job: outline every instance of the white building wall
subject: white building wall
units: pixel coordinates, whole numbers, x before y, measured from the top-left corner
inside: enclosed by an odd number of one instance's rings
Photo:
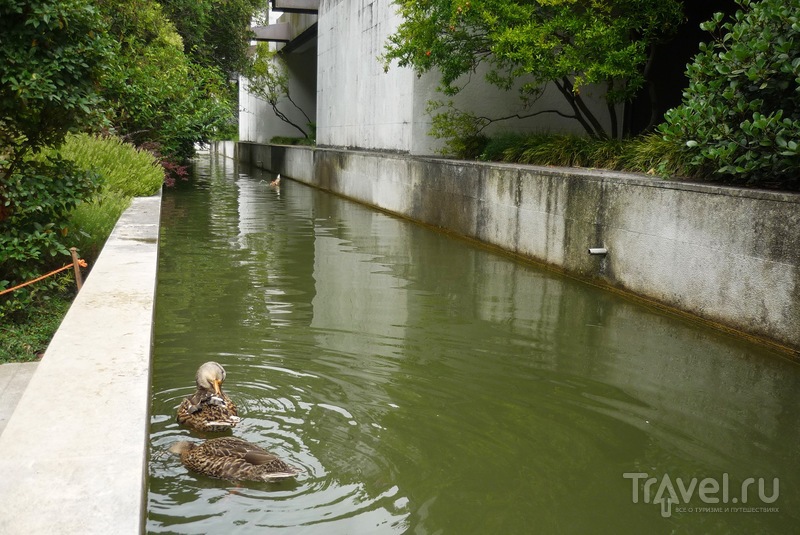
[[[291,23],[298,34],[317,20],[317,39],[284,56],[289,69],[291,95],[317,125],[317,145],[322,146],[401,152],[422,155],[437,153],[444,147],[443,141],[430,136],[431,118],[427,111],[429,100],[449,100],[435,89],[440,81],[436,72],[419,77],[410,69],[392,65],[386,73],[381,57],[388,38],[402,21],[391,0],[322,0],[318,17],[285,14],[278,20]],[[572,113],[567,102],[554,86],[549,86],[534,107],[524,110],[516,90],[505,92],[485,82],[483,69],[478,71],[453,100],[456,108],[494,119],[518,114],[535,116],[523,120],[509,119],[491,124],[483,133],[490,135],[505,131],[522,132],[558,132],[584,134],[583,129],[576,120],[563,117]],[[275,136],[299,136],[300,132],[274,115],[271,106],[247,93],[247,80],[242,80],[240,87],[240,141],[267,143]],[[589,106],[607,128],[609,123],[601,88],[586,87],[582,92]],[[308,121],[287,102],[282,102],[279,108],[304,129]]]
[[[415,80],[413,97],[412,144],[410,153],[420,155],[440,153],[445,144],[443,140],[431,137],[428,133],[432,125],[431,116],[426,111],[429,100],[445,101],[452,100],[456,109],[473,112],[477,117],[486,117],[494,119],[509,118],[491,123],[481,133],[489,136],[506,132],[531,133],[559,133],[585,135],[586,131],[577,120],[563,116],[573,114],[568,102],[553,84],[548,84],[540,98],[528,109],[524,108],[516,87],[509,91],[504,91],[486,82],[484,76],[487,69],[479,69],[468,84],[460,82],[465,88],[453,98],[436,91],[440,79],[437,73],[428,73]],[[605,91],[596,86],[587,86],[581,91],[587,106],[598,119],[605,129],[610,133],[610,119],[603,96]],[[622,125],[623,109],[620,105],[617,114],[618,125]],[[518,114],[526,119],[510,118]]]
[[[414,73],[408,69],[392,69],[386,74],[378,57],[382,52],[383,44],[400,22],[396,9],[389,0],[323,0],[320,6],[318,28],[318,47],[317,112],[318,119],[317,144],[323,146],[334,146],[406,152],[410,150]]]
[[[310,121],[316,123],[316,90],[317,51],[313,41],[290,52],[281,54],[288,71],[289,93],[292,99],[306,114],[308,118],[285,98],[278,102],[278,109],[307,133],[312,134],[307,124]],[[249,82],[246,78],[240,76],[239,93],[239,140],[257,143],[268,143],[274,136],[302,137],[302,133],[291,125],[277,117],[268,103],[248,93]],[[290,21],[298,34],[316,22],[316,18],[311,15],[284,14],[277,20],[283,22]],[[271,43],[270,47],[280,49],[285,46],[281,43]]]
[[[436,90],[439,80],[438,75],[431,73],[419,77],[410,69],[392,65],[386,73],[380,58],[388,38],[402,21],[391,0],[322,0],[319,13],[317,104],[318,126],[317,145],[326,146],[409,152],[413,154],[434,154],[443,147],[443,142],[430,136],[431,119],[426,111],[428,100],[449,100]],[[505,92],[485,82],[480,70],[453,100],[457,108],[474,112],[478,115],[494,118],[552,110],[565,114],[571,113],[568,103],[555,87],[549,87],[533,108],[524,111],[516,91]],[[525,120],[515,119],[494,123],[483,132],[489,134],[505,131],[585,133],[579,123],[555,113],[544,113]],[[589,105],[607,127],[609,123],[601,89],[588,87],[582,92]]]

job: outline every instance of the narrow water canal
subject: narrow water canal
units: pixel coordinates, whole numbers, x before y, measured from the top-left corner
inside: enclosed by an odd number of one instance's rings
[[[800,525],[800,367],[770,350],[433,231],[285,179],[279,192],[269,187],[270,175],[247,171],[231,160],[206,156],[196,160],[193,181],[164,192],[156,319],[147,532],[155,533],[218,534],[247,533],[323,534],[732,533],[790,533]],[[191,474],[165,449],[178,438],[200,439],[175,424],[175,407],[194,390],[194,371],[206,360],[217,360],[228,370],[225,388],[245,418],[233,434],[264,446],[305,471],[295,483],[237,484]]]

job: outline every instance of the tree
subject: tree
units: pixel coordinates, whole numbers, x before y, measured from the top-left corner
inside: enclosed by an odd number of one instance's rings
[[[234,121],[234,106],[227,81],[219,69],[192,62],[185,53],[182,39],[157,2],[150,0],[96,0],[101,6],[109,32],[115,39],[113,55],[106,73],[100,84],[102,95],[106,99],[110,123],[119,135],[139,146],[156,147],[166,157],[182,160],[194,154],[194,144],[215,138]]]
[[[252,36],[250,24],[255,15],[268,10],[267,0],[229,0],[222,2],[215,0],[161,0],[165,13],[174,24],[184,43],[184,50],[194,63],[209,67],[216,67],[229,78],[245,70],[248,64],[247,52]]]
[[[69,211],[79,203],[91,197],[98,187],[94,173],[79,172],[71,163],[58,157],[46,158],[36,154],[45,146],[61,144],[67,132],[88,123],[100,99],[95,89],[109,54],[109,42],[102,30],[102,21],[90,0],[0,0],[0,289],[28,280],[61,255],[69,255],[64,242]],[[0,317],[12,312],[25,310],[33,295],[48,283],[40,283],[37,289],[23,289],[0,299]]]
[[[309,137],[309,133],[299,125],[292,121],[279,107],[280,102],[284,100],[290,104],[304,116],[309,127],[313,127],[311,119],[305,112],[291,97],[289,87],[289,79],[286,65],[279,53],[271,49],[267,43],[258,43],[252,62],[247,72],[248,84],[248,91],[253,95],[269,103],[277,117],[299,131],[305,139]]]
[[[601,138],[619,136],[616,105],[632,98],[645,84],[645,72],[655,44],[670,35],[682,21],[682,4],[677,0],[597,0],[590,2],[567,0],[508,1],[504,0],[396,0],[404,20],[386,44],[384,58],[386,69],[394,59],[402,66],[410,66],[420,74],[435,69],[441,74],[440,90],[448,95],[458,94],[481,64],[487,66],[486,81],[504,90],[517,89],[524,110],[528,110],[542,94],[547,84],[553,84],[564,98],[571,111],[546,110],[512,115],[521,118],[546,113],[554,113],[577,120],[589,135]],[[449,125],[460,131],[472,129],[475,134],[499,118],[477,117],[467,112],[452,110],[434,116],[434,127]],[[605,86],[610,130],[606,130],[584,100],[582,89],[591,83]]]
[[[70,130],[84,124],[100,101],[96,86],[110,51],[108,38],[100,29],[102,25],[98,13],[89,0],[0,0],[0,160],[5,160],[6,164],[0,164],[0,179],[7,180],[16,164],[30,151],[37,151],[45,145],[58,144]]]

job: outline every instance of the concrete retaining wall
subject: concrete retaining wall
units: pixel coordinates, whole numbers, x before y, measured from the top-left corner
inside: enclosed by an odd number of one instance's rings
[[[757,337],[800,354],[800,204],[800,195],[672,182],[635,174],[460,161],[371,152],[238,144],[239,160],[391,212],[483,242],[582,278],[638,295],[721,326]],[[588,255],[589,247],[607,247],[607,256]]]
[[[36,370],[0,438],[0,534],[133,534],[142,532],[145,508],[150,396],[150,367],[161,196],[134,199],[131,207],[121,217]]]

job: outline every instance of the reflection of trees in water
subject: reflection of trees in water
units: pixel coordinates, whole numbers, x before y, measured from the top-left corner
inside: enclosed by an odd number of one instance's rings
[[[163,260],[170,298],[191,304],[177,311],[160,307],[158,321],[181,322],[204,351],[223,353],[238,365],[242,384],[265,380],[268,402],[244,398],[256,417],[298,437],[321,467],[316,489],[324,500],[338,493],[352,509],[339,519],[351,527],[369,517],[369,511],[384,511],[383,519],[407,523],[406,531],[473,533],[547,532],[650,531],[660,518],[656,505],[632,504],[630,484],[621,474],[638,471],[674,477],[714,477],[726,470],[734,481],[746,477],[789,477],[798,440],[797,368],[763,349],[605,292],[288,181],[280,198],[257,180],[220,175],[178,202],[165,195]],[[711,529],[711,524],[780,527],[778,515],[727,518],[673,517],[678,526]],[[782,506],[797,505],[790,481],[781,481]]]

